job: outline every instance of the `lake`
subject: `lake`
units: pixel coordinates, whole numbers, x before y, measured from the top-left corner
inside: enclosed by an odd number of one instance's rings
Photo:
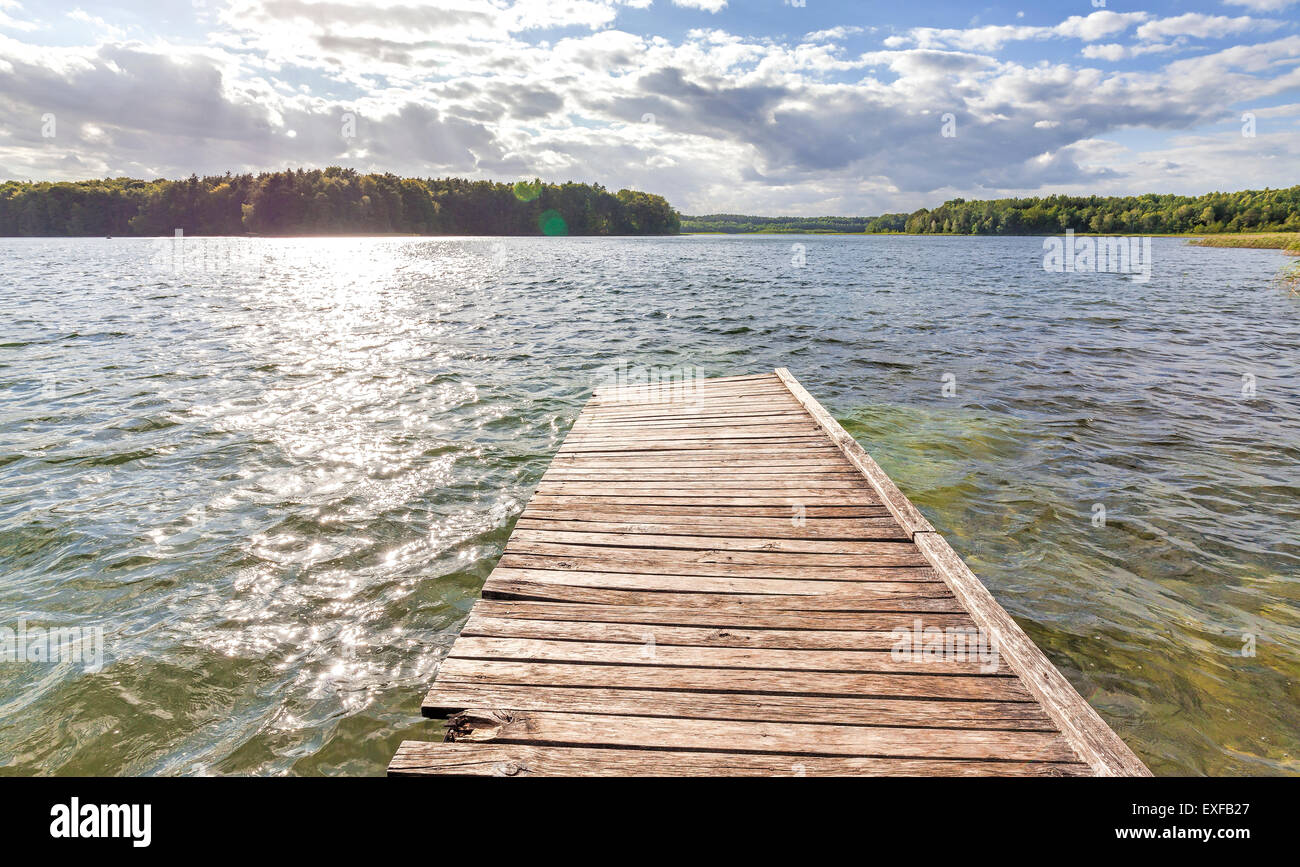
[[[0,628],[102,628],[103,668],[73,661],[0,661],[0,774],[381,774],[400,739],[440,739],[440,725],[420,719],[419,702],[536,483],[592,390],[613,363],[735,376],[787,366],[885,468],[1094,707],[1157,774],[1298,774],[1300,763],[1300,297],[1273,280],[1286,258],[1277,252],[1189,247],[1183,239],[1154,239],[1151,276],[1045,271],[1043,238],[872,236],[701,236],[673,238],[85,239],[0,239]]]

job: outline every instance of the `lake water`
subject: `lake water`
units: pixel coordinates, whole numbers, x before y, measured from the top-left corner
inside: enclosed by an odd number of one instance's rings
[[[1155,239],[1152,277],[1044,272],[1042,238],[751,237],[646,239],[378,239],[270,240],[0,239],[0,627],[104,627],[104,666],[0,660],[0,774],[380,774],[402,738],[437,740],[441,727],[419,716],[419,702],[532,490],[602,372],[615,363],[695,368],[713,377],[789,368],[873,454],[1065,674],[1157,774],[1300,774],[1300,297],[1273,281],[1285,258],[1276,252],[1195,248],[1178,239]]]

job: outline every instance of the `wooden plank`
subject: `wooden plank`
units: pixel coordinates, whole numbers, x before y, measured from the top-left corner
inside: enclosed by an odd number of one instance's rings
[[[973,652],[959,655],[929,656],[922,654],[898,654],[877,650],[842,650],[660,645],[655,639],[655,628],[646,628],[644,643],[473,636],[463,635],[452,647],[448,658],[505,660],[620,665],[687,666],[721,669],[761,669],[790,671],[855,672],[1006,676],[1008,672],[996,655]]]
[[[573,428],[565,442],[665,440],[690,439],[735,439],[741,436],[765,438],[784,437],[805,437],[816,441],[819,437],[818,427],[807,421],[792,422],[788,421],[757,423],[731,421],[727,423],[711,424],[692,423],[672,426],[650,425],[620,426],[615,428],[595,427]]]
[[[777,506],[751,505],[670,504],[644,503],[610,503],[608,498],[549,498],[539,494],[532,499],[523,515],[583,515],[604,516],[612,520],[622,520],[622,516],[679,517],[749,517],[788,520],[799,513],[793,512],[790,503]],[[838,519],[876,519],[888,516],[892,522],[892,517],[883,505],[868,503],[851,505],[806,506],[802,514],[806,521]]]
[[[729,536],[715,536],[534,529],[517,527],[511,538],[511,543],[518,542],[517,549],[522,550],[530,543],[552,543],[562,546],[607,546],[653,548],[658,555],[679,550],[698,551],[750,551],[797,554],[858,555],[901,557],[914,556],[915,548],[910,541],[814,539],[804,537],[792,538],[766,538],[743,535]]]
[[[962,608],[955,598],[937,598],[914,596],[884,596],[846,591],[819,594],[749,594],[694,591],[690,592],[675,592],[664,590],[630,590],[583,586],[580,577],[567,584],[504,579],[493,576],[484,584],[483,599],[518,599],[566,602],[587,602],[611,605],[668,605],[682,607],[708,607],[727,603],[746,604],[758,609],[799,610],[833,610],[849,612],[892,612],[910,617],[927,613],[961,612]]]
[[[639,571],[615,572],[593,570],[581,571],[577,570],[497,569],[484,585],[484,592],[494,595],[509,592],[514,582],[642,591],[801,595],[820,595],[852,592],[857,600],[873,599],[879,601],[921,598],[951,598],[951,594],[942,582],[901,582],[838,580],[821,577],[806,579],[770,578],[685,575]]]
[[[719,536],[726,534],[744,538],[745,533],[771,538],[789,538],[827,540],[903,540],[904,534],[892,518],[863,518],[854,520],[804,519],[802,524],[795,524],[787,518],[732,518],[728,520],[708,519],[695,516],[639,516],[639,520],[582,520],[580,516],[601,517],[599,512],[576,513],[572,514],[526,512],[516,523],[516,529],[567,530],[613,534],[702,535]]]
[[[922,598],[950,598],[951,594],[942,582],[898,582],[837,580],[822,578],[802,580],[798,579],[683,575],[638,571],[622,572],[563,570],[543,570],[497,569],[484,585],[484,592],[494,596],[517,591],[517,583],[541,584],[640,591],[814,596],[851,591],[858,600],[870,598],[883,603],[890,600]],[[898,588],[909,588],[909,593]]]
[[[742,693],[957,700],[1019,701],[1034,702],[1017,678],[1000,676],[891,673],[817,672],[670,666],[501,661],[448,657],[439,668],[438,683],[483,683],[530,684],[575,687],[605,687],[614,682],[628,688]]]
[[[641,645],[652,642],[658,645],[743,648],[888,651],[897,646],[900,640],[894,631],[733,628],[714,628],[690,626],[569,620],[563,621],[489,616],[472,612],[461,632],[462,636],[594,641]]]
[[[630,455],[635,454],[667,454],[700,451],[711,451],[734,452],[740,454],[759,452],[778,453],[812,453],[817,441],[815,436],[803,437],[753,437],[709,440],[701,438],[662,440],[653,440],[642,442],[620,442],[605,444],[564,443],[556,454],[563,456],[586,454]]]
[[[1084,776],[1090,772],[1086,764],[1070,763],[942,760],[929,759],[802,756],[796,759],[773,755],[713,752],[547,747],[519,744],[461,743],[432,743],[404,740],[388,769],[390,777],[449,776],[570,776],[651,777],[676,776],[702,777],[733,776],[771,777],[776,776],[1008,776]]]
[[[883,756],[1069,762],[1077,758],[1056,732],[872,727],[833,725],[796,722],[731,721],[561,713],[557,712],[471,709],[449,719],[447,739],[453,742],[487,742],[674,749],[734,750],[742,743],[746,751],[794,755]]]
[[[583,688],[531,685],[451,683],[433,686],[421,706],[425,717],[445,717],[473,707],[501,707],[513,710],[562,710],[572,713],[768,721],[779,722],[791,719],[847,725],[872,725],[1036,731],[1056,731],[1055,723],[1034,703],[1022,702],[917,700],[791,695],[764,695],[611,688]]]
[[[785,412],[762,415],[750,414],[709,418],[684,418],[678,419],[649,417],[625,419],[610,419],[598,421],[579,421],[571,428],[571,432],[596,433],[610,435],[648,431],[666,433],[681,430],[711,430],[715,428],[733,428],[738,427],[764,429],[772,427],[796,427],[806,430],[811,424],[806,413]]]
[[[648,564],[675,564],[680,566],[721,563],[744,565],[856,567],[889,566],[918,567],[930,564],[913,545],[899,545],[895,548],[882,548],[876,552],[840,553],[811,553],[774,550],[755,551],[733,550],[720,546],[703,549],[644,548],[633,545],[585,545],[512,538],[507,545],[507,553],[548,555],[566,558],[599,557],[625,558]],[[894,544],[887,542],[862,543],[883,546]],[[675,539],[680,537],[662,537],[668,539]]]
[[[939,581],[937,573],[927,566],[824,566],[811,570],[797,562],[782,562],[759,564],[739,564],[696,559],[688,561],[678,558],[652,563],[631,559],[622,555],[579,557],[514,553],[508,551],[498,562],[498,571],[505,569],[538,569],[546,571],[596,571],[668,574],[703,577],[780,578],[815,581]]]
[[[720,600],[713,606],[675,606],[670,603],[643,605],[619,605],[492,600],[485,599],[476,603],[471,613],[476,616],[554,621],[575,621],[642,625],[695,626],[726,630],[742,628],[805,631],[831,630],[892,631],[914,625],[912,620],[901,621],[896,613],[846,613],[810,609],[783,610],[756,606],[747,600],[736,601]],[[974,621],[963,611],[952,613],[927,613],[921,616],[922,627],[965,629],[974,628]]]
[[[784,487],[798,486],[800,482],[813,482],[819,485],[823,482],[859,482],[862,478],[851,471],[836,468],[791,470],[783,467],[752,468],[737,466],[733,467],[666,467],[616,468],[564,467],[552,468],[543,475],[543,486],[553,482],[590,481],[602,482],[613,481],[658,482],[686,481],[695,482],[716,482],[720,479],[736,482],[756,482]]]
[[[880,505],[873,495],[855,491],[852,497],[821,495],[817,496],[765,495],[737,496],[732,492],[725,496],[710,496],[705,492],[647,492],[639,494],[601,494],[569,492],[557,494],[539,491],[530,502],[551,505],[563,505],[569,503],[620,505],[682,506],[711,508],[734,507],[781,506],[789,515],[791,506],[801,506],[808,509],[840,507],[851,508]]]
[[[754,413],[718,414],[711,415],[700,413],[679,416],[636,414],[590,416],[580,417],[570,429],[576,431],[597,431],[614,432],[628,430],[656,430],[700,427],[704,428],[734,426],[739,422],[749,427],[789,424],[807,425],[810,418],[801,408]]]
[[[770,446],[753,445],[714,447],[697,443],[675,447],[670,444],[661,444],[650,448],[606,449],[594,449],[569,453],[557,452],[555,460],[560,462],[615,461],[655,462],[669,464],[707,461],[736,462],[766,462],[807,459],[840,460],[842,455],[828,445]]]
[[[721,394],[710,396],[695,395],[682,400],[638,401],[606,401],[592,400],[585,409],[594,419],[610,415],[652,410],[663,415],[689,414],[707,411],[728,414],[737,414],[749,411],[759,412],[788,411],[797,407],[797,402],[792,402],[789,395],[773,391],[763,391],[743,394]]]
[[[870,532],[881,527],[897,527],[896,523],[883,507],[867,506],[857,509],[855,514],[825,510],[813,515],[792,513],[790,509],[754,514],[739,510],[688,511],[681,507],[627,506],[600,508],[590,506],[567,509],[529,505],[518,520],[549,521],[564,524],[593,523],[647,525],[670,527],[715,527],[730,533],[746,528],[773,532],[786,529],[807,531],[810,538],[817,538],[822,534],[839,532],[853,533],[855,528]]]
[[[588,471],[592,470],[636,472],[641,470],[703,472],[719,471],[757,473],[797,474],[806,471],[811,473],[822,472],[844,472],[845,463],[813,457],[757,460],[746,457],[679,459],[665,460],[652,456],[648,458],[604,459],[594,459],[590,457],[567,458],[553,461],[547,473],[554,471]]]
[[[551,495],[570,493],[599,495],[603,491],[619,494],[629,494],[641,492],[674,495],[689,493],[728,495],[737,492],[754,491],[762,495],[779,494],[791,497],[832,496],[846,498],[868,493],[871,489],[860,479],[838,479],[815,482],[815,487],[777,480],[772,481],[756,479],[732,481],[726,478],[704,481],[679,478],[661,481],[629,480],[610,480],[592,481],[548,480],[539,485],[539,490]]]

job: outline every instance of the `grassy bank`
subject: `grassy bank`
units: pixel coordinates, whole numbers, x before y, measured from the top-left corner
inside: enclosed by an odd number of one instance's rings
[[[1197,246],[1233,248],[1270,249],[1278,249],[1293,255],[1300,255],[1300,233],[1262,233],[1254,234],[1218,235],[1204,236],[1194,239],[1190,243]]]

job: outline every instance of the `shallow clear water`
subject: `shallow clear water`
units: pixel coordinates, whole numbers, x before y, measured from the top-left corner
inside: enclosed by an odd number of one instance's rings
[[[0,662],[0,773],[380,774],[401,738],[436,739],[438,726],[419,717],[419,701],[534,486],[601,373],[612,363],[698,367],[709,376],[754,373],[785,365],[857,436],[1088,699],[1157,773],[1300,774],[1300,539],[1300,298],[1272,281],[1284,257],[1273,252],[1200,248],[1157,238],[1153,278],[1043,272],[1041,238],[769,237],[736,238],[195,240],[17,239],[0,239],[0,625],[104,626],[106,666],[95,674],[74,663]],[[792,268],[792,244],[805,244],[807,267]]]

